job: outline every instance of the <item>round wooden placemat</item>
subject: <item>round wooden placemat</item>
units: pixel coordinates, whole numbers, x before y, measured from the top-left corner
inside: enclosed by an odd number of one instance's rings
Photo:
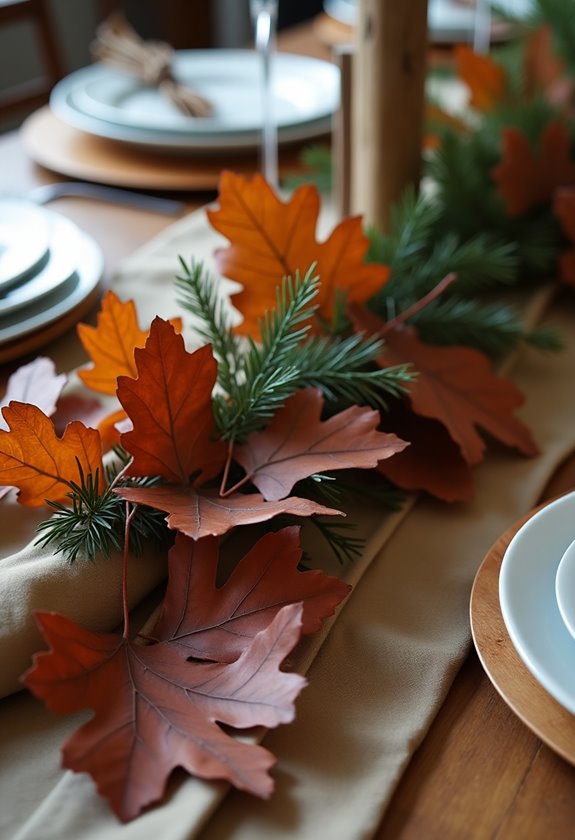
[[[512,538],[519,529],[533,514],[535,509],[517,522],[500,537],[488,552],[476,575],[471,595],[470,610],[472,635],[481,663],[494,686],[504,700],[518,716],[544,743],[570,763],[575,765],[575,717],[558,703],[539,683],[522,662],[508,635],[501,612],[499,598],[499,573],[504,553]]]
[[[64,123],[46,106],[33,113],[23,124],[20,131],[22,142],[27,153],[35,162],[57,173],[73,178],[116,186],[147,190],[208,191],[216,189],[223,169],[230,169],[238,174],[251,175],[259,171],[258,152],[248,152],[241,154],[233,151],[212,155],[182,155],[163,153],[144,152],[132,146],[86,133]],[[298,170],[298,159],[302,142],[281,150],[281,171]]]

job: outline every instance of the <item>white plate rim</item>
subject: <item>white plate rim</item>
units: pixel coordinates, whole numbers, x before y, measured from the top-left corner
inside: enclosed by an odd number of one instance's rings
[[[69,252],[70,238],[74,241],[77,237],[77,227],[66,217],[46,212],[49,229],[48,260],[38,272],[25,279],[19,284],[2,291],[0,298],[0,327],[4,317],[14,312],[37,302],[56,291],[60,285],[65,284],[76,272],[75,256]]]
[[[499,599],[504,622],[512,642],[521,659],[543,688],[571,713],[575,715],[575,640],[568,631],[561,616],[555,595],[555,577],[560,560],[568,545],[572,542],[575,529],[575,491],[553,501],[534,514],[516,533],[504,554],[499,579]]]
[[[223,123],[218,126],[213,120],[192,120],[184,127],[179,123],[169,128],[149,127],[107,119],[86,110],[81,101],[77,101],[79,91],[98,78],[113,77],[119,73],[104,65],[96,63],[75,71],[56,84],[52,90],[50,98],[50,106],[56,115],[73,126],[92,134],[133,144],[171,148],[203,149],[216,147],[228,149],[252,147],[260,143],[261,127],[255,119],[252,128],[234,128]],[[325,133],[331,126],[331,120],[339,102],[339,70],[336,65],[321,59],[287,53],[277,53],[279,72],[284,72],[282,68],[296,67],[316,69],[316,73],[330,79],[320,106],[305,119],[286,121],[278,126],[278,138],[280,142],[290,142]],[[226,55],[241,56],[252,62],[258,58],[253,50],[210,50],[206,51],[181,51],[185,54],[205,54],[214,57],[214,52],[223,54],[217,59],[225,63]],[[134,88],[138,88],[138,81],[133,81]]]
[[[564,623],[572,637],[575,638],[575,538],[564,552],[560,560],[557,570],[555,580],[555,591],[558,607]]]
[[[15,255],[8,249],[7,259],[13,265],[7,274],[0,270],[0,290],[3,292],[19,282],[38,267],[47,257],[50,235],[46,217],[43,209],[31,203],[25,199],[7,196],[1,198],[1,205],[14,222],[14,214],[19,227],[27,226],[24,238],[24,247],[16,249]],[[24,216],[23,220],[18,219],[18,216]],[[34,236],[29,232],[33,230]]]
[[[37,302],[37,306],[32,305],[27,308],[14,313],[6,319],[9,323],[4,326],[0,325],[0,347],[15,340],[22,338],[53,323],[66,315],[85,300],[94,292],[101,280],[104,268],[104,258],[100,247],[90,235],[71,223],[78,238],[77,265],[75,271],[78,278],[74,289],[62,299],[53,302],[54,294]]]

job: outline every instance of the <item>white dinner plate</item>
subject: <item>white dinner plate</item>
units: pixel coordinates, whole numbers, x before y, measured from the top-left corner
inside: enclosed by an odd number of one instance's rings
[[[77,251],[81,249],[82,244],[76,226],[63,216],[44,211],[49,233],[47,259],[43,260],[40,268],[0,295],[0,326],[6,315],[38,301],[55,291],[58,287],[71,279],[79,262]]]
[[[0,318],[0,346],[41,329],[62,318],[85,301],[96,289],[102,277],[104,264],[102,251],[93,238],[69,221],[65,245],[75,257],[75,270],[68,279],[44,297]],[[51,215],[56,215],[49,211],[43,211]]]
[[[454,0],[429,0],[428,7],[428,27],[431,40],[438,43],[470,40],[473,31],[475,11],[472,5]],[[357,11],[357,0],[324,0],[324,10],[333,18],[349,25],[353,25],[356,19]],[[532,0],[498,0],[497,5],[501,10],[509,14],[522,18],[527,17],[533,6]]]
[[[560,613],[567,628],[571,635],[575,638],[575,539],[566,550],[561,559],[556,573],[555,586],[556,597]]]
[[[77,70],[56,84],[51,95],[50,104],[55,114],[73,126],[92,134],[144,146],[196,150],[201,149],[254,147],[259,144],[263,117],[262,106],[260,56],[251,50],[178,51],[175,60],[176,76],[191,85],[214,104],[214,115],[208,118],[193,118],[182,116],[160,92],[105,64],[97,63]],[[272,58],[272,84],[275,120],[278,127],[278,138],[281,142],[304,139],[327,131],[339,102],[339,69],[329,62],[304,56],[279,53]]]
[[[560,613],[555,593],[556,572],[563,555],[575,536],[575,492],[555,500],[532,516],[511,541],[504,555],[499,580],[499,593],[502,615],[511,640],[520,657],[539,683],[564,707],[575,715],[575,640],[568,631]]]
[[[9,287],[31,272],[46,259],[49,245],[49,232],[47,220],[43,210],[23,199],[7,197],[0,199],[0,289],[3,290]]]

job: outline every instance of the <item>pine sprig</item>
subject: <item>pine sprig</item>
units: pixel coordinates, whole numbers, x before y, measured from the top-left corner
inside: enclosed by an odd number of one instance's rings
[[[102,493],[99,489],[99,473],[85,475],[79,465],[80,483],[70,482],[71,492],[67,494],[71,506],[46,500],[53,513],[51,518],[39,524],[37,531],[41,534],[35,543],[41,546],[54,545],[56,551],[62,553],[70,564],[82,557],[93,562],[98,556],[109,557],[113,551],[119,551],[123,548],[125,524],[125,501],[112,492],[113,482],[109,483]],[[169,536],[164,513],[139,505],[131,522],[129,551],[135,556],[141,556],[145,546],[151,542],[160,545],[168,543]],[[139,486],[152,486],[158,481],[153,478],[132,479],[129,483]]]

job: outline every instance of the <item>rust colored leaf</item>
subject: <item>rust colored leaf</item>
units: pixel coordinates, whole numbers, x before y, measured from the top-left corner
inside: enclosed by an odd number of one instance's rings
[[[115,492],[123,498],[134,503],[143,504],[169,513],[166,520],[169,527],[182,532],[194,539],[225,534],[235,526],[246,525],[267,521],[280,514],[287,514],[306,517],[317,514],[328,515],[344,515],[339,511],[328,508],[304,498],[290,497],[277,502],[266,502],[262,495],[253,493],[247,494],[236,493],[222,498],[217,491],[209,490],[199,491],[189,486],[173,485],[141,488],[124,487],[118,488]]]
[[[287,496],[297,482],[317,472],[354,468],[374,468],[380,460],[388,458],[408,445],[395,435],[378,432],[379,412],[366,407],[353,406],[322,422],[321,416],[324,405],[324,399],[320,390],[311,388],[297,392],[291,397],[264,430],[250,435],[245,444],[234,449],[234,457],[244,468],[249,479],[268,501],[276,501]]]
[[[325,242],[319,243],[316,238],[316,229],[319,212],[319,194],[313,186],[303,186],[296,190],[288,202],[280,201],[260,174],[250,180],[230,172],[222,172],[219,189],[220,209],[208,211],[208,218],[212,226],[232,243],[216,253],[218,268],[223,275],[242,284],[245,288],[232,299],[244,318],[237,330],[242,333],[256,335],[258,331],[258,319],[276,304],[276,290],[285,275],[293,277],[298,269],[302,277],[315,261],[322,284],[316,302],[319,306],[319,315],[328,321],[332,318],[336,288],[344,291],[350,301],[365,301],[387,281],[390,272],[386,266],[363,263],[369,243],[363,231],[360,217],[348,218],[339,223]]]
[[[69,424],[61,438],[57,437],[51,420],[36,406],[14,402],[1,410],[10,431],[0,430],[0,484],[19,487],[18,502],[31,506],[43,505],[46,499],[62,501],[70,490],[69,481],[80,482],[79,464],[85,475],[99,471],[100,480],[103,484],[100,437],[97,431],[86,427],[77,420]]]
[[[526,92],[530,97],[544,92],[546,99],[555,105],[561,107],[570,106],[573,92],[573,83],[566,71],[565,64],[558,56],[554,49],[553,42],[553,33],[550,25],[541,25],[536,28],[528,35],[525,45],[525,63],[524,72]]]
[[[102,417],[106,414],[106,410],[100,401],[96,397],[80,394],[71,393],[65,394],[59,398],[56,409],[52,415],[52,418],[57,434],[61,434],[69,423],[75,420],[79,420],[85,425],[96,429]]]
[[[144,349],[135,350],[137,378],[119,377],[117,395],[133,425],[133,430],[121,435],[122,444],[134,459],[127,474],[135,476],[160,476],[170,481],[186,484],[193,473],[202,472],[202,478],[208,478],[218,473],[225,461],[226,451],[223,442],[211,440],[214,429],[212,409],[212,391],[216,380],[217,368],[210,346],[203,346],[191,354],[186,351],[183,339],[167,321],[155,317]]]
[[[388,431],[397,430],[410,441],[410,446],[392,458],[380,462],[377,467],[377,471],[398,487],[410,491],[423,491],[446,502],[467,501],[475,495],[471,468],[464,459],[457,444],[453,440],[444,426],[438,421],[416,415],[404,401],[396,400],[390,406],[390,410],[382,413],[382,427]]]
[[[477,429],[485,430],[498,440],[528,456],[537,455],[537,447],[528,428],[514,416],[514,411],[525,402],[523,396],[512,382],[494,373],[487,358],[481,353],[471,348],[434,346],[422,342],[411,328],[401,327],[385,332],[385,349],[378,361],[384,367],[411,362],[419,375],[407,385],[409,401],[414,412],[421,416],[439,420],[459,447],[466,462],[473,466],[482,460],[486,446]],[[382,329],[382,320],[363,310],[354,310],[354,322],[357,328],[372,334]]]
[[[490,111],[503,100],[506,89],[506,79],[504,69],[491,58],[476,52],[466,44],[460,44],[455,47],[454,56],[457,73],[459,77],[467,86],[470,92],[469,105],[481,111]]]
[[[290,527],[263,536],[239,562],[223,586],[216,588],[216,580],[219,552],[219,539],[208,536],[196,542],[179,533],[169,555],[169,577],[173,584],[163,604],[161,613],[153,634],[156,638],[169,638],[183,649],[186,655],[195,658],[231,662],[237,658],[250,640],[270,623],[281,608],[290,603],[302,602],[302,634],[317,632],[325,618],[333,614],[336,607],[349,593],[352,587],[337,578],[328,576],[317,570],[301,572],[298,568],[302,553],[299,540],[299,527]],[[183,617],[178,605],[185,593],[187,609]]]
[[[136,376],[134,349],[144,346],[148,332],[139,328],[135,305],[132,300],[122,302],[114,292],[109,291],[104,295],[96,327],[80,323],[77,328],[78,335],[93,364],[91,368],[79,371],[79,375],[85,385],[93,390],[110,395],[116,394],[117,377],[121,375]]]
[[[569,133],[562,122],[556,120],[549,123],[543,131],[540,141],[538,154],[535,154],[525,133],[514,127],[505,128],[502,133],[502,141],[503,145],[501,162],[492,170],[492,177],[497,185],[509,215],[519,215],[539,204],[551,201],[556,190],[560,187],[575,185],[575,163],[571,158]]]
[[[553,204],[553,210],[555,215],[558,219],[564,232],[571,242],[575,244],[575,189],[561,189],[556,192]],[[571,248],[563,252],[559,257],[559,275],[562,282],[568,285],[575,286],[575,249]]]
[[[222,730],[219,723],[242,729],[259,725],[274,727],[294,718],[294,699],[305,684],[304,677],[280,671],[281,663],[300,638],[302,605],[292,604],[282,608],[268,626],[248,642],[238,659],[231,664],[186,662],[179,648],[168,639],[149,646],[131,644],[121,635],[90,632],[56,613],[39,613],[36,618],[51,650],[37,655],[33,666],[23,677],[24,684],[54,712],[67,713],[86,708],[92,709],[95,715],[69,738],[63,748],[63,765],[76,772],[88,772],[121,821],[133,820],[145,806],[161,798],[169,775],[177,766],[205,779],[226,779],[237,787],[267,798],[274,788],[268,771],[276,759],[261,746],[241,743]],[[186,613],[185,592],[177,599],[179,612]]]

